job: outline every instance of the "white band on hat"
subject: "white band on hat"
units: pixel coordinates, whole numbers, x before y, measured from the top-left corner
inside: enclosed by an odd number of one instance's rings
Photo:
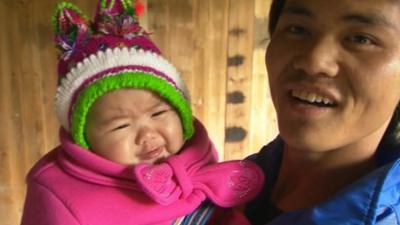
[[[74,94],[84,83],[95,75],[104,71],[114,68],[128,66],[139,66],[148,67],[165,74],[171,79],[184,95],[186,99],[190,102],[190,98],[188,90],[175,67],[159,54],[140,49],[130,48],[131,49],[123,48],[108,49],[105,51],[100,51],[91,55],[80,62],[71,70],[61,82],[58,88],[55,100],[56,113],[63,127],[69,132],[70,127],[69,112]],[[106,74],[105,76],[111,76],[115,74],[115,73]]]

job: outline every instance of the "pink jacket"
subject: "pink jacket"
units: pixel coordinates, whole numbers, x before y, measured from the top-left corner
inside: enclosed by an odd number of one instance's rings
[[[28,187],[22,221],[22,225],[113,225],[170,224],[177,219],[191,213],[207,199],[220,207],[230,207],[241,204],[250,200],[260,191],[263,183],[263,172],[253,163],[246,161],[235,161],[216,163],[216,152],[203,126],[196,120],[195,125],[196,132],[193,138],[186,143],[182,151],[178,154],[170,157],[162,163],[154,165],[144,164],[139,164],[135,166],[123,166],[104,159],[74,144],[68,133],[61,129],[60,133],[61,145],[42,158],[32,169],[28,175],[27,180]],[[247,224],[242,215],[236,215],[231,218],[226,218],[226,224]]]

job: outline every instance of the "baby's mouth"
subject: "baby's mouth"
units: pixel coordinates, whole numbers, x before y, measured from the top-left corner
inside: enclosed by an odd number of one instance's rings
[[[158,147],[149,149],[142,150],[144,151],[140,154],[140,158],[144,160],[150,160],[158,158],[161,154],[163,149],[162,147]]]
[[[291,96],[297,100],[302,102],[303,103],[314,105],[320,107],[333,107],[336,105],[335,101],[331,99],[328,97],[312,92],[300,90],[292,90],[291,92]]]

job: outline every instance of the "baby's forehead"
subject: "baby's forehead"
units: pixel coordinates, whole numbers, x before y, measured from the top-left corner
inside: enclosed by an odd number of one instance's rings
[[[130,113],[136,113],[147,112],[159,107],[164,106],[171,106],[165,99],[161,97],[155,92],[149,90],[143,89],[130,88],[128,89],[122,89],[111,91],[96,99],[94,103],[91,107],[90,111],[95,112],[88,114],[100,115],[115,114],[124,115]]]
[[[129,103],[151,104],[155,102],[160,103],[164,103],[168,104],[169,103],[156,92],[151,90],[146,89],[132,88],[124,88],[122,89],[114,90],[110,91],[99,97],[96,101],[102,101],[107,103],[111,105],[117,103],[119,102],[117,101],[125,101]]]

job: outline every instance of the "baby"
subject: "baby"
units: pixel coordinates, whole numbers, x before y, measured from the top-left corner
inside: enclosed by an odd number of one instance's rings
[[[78,8],[68,3],[58,4],[54,18],[56,44],[61,51],[58,68],[60,80],[56,98],[56,113],[62,125],[60,132],[60,145],[45,156],[32,168],[27,177],[27,192],[22,220],[22,225],[72,225],[83,224],[87,225],[194,224],[249,224],[242,214],[230,208],[252,199],[262,187],[264,175],[258,167],[248,161],[234,161],[217,163],[217,153],[202,124],[192,117],[188,92],[176,69],[165,59],[137,20],[140,5],[127,0],[101,0],[98,4],[94,22],[90,23]]]

